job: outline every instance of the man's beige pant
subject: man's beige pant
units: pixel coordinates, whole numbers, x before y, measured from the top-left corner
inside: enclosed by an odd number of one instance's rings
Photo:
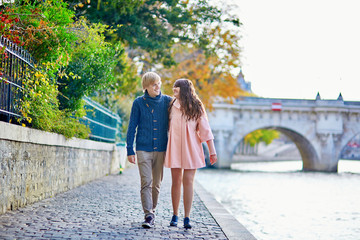
[[[141,198],[143,209],[145,214],[145,218],[150,215],[154,216],[154,212],[158,202],[158,198],[160,190],[161,182],[163,178],[163,167],[165,155],[165,152],[154,152],[136,151],[137,155],[138,165],[141,181]]]

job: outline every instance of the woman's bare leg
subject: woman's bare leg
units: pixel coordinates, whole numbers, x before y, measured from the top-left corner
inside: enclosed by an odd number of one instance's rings
[[[178,216],[179,212],[178,213],[180,201],[181,195],[182,174],[182,169],[180,168],[173,168],[171,169],[172,181],[171,194],[173,210],[173,214],[177,216]]]
[[[184,205],[185,217],[190,217],[190,212],[193,200],[193,189],[194,179],[196,171],[196,169],[184,169],[183,180],[184,195],[183,196]]]

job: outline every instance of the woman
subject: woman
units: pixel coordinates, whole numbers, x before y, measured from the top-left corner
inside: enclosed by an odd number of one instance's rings
[[[181,194],[181,184],[183,184],[183,199],[185,216],[184,221],[184,226],[187,230],[191,228],[190,221],[190,214],[193,198],[193,185],[195,173],[197,168],[205,167],[205,159],[202,146],[202,142],[206,142],[209,148],[210,156],[210,163],[213,164],[217,161],[217,157],[213,140],[214,138],[209,125],[204,107],[201,101],[198,97],[191,81],[187,79],[178,79],[174,84],[173,90],[174,98],[171,102],[169,112],[170,116],[169,133],[167,149],[164,166],[171,169],[172,181],[172,186],[171,193],[173,209],[173,216],[169,226],[177,226],[178,220],[178,212]]]

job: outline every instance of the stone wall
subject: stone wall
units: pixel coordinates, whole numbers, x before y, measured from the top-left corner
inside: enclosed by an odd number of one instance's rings
[[[13,210],[46,198],[52,197],[57,194],[71,189],[111,173],[118,173],[120,164],[125,166],[125,147],[121,146],[117,147],[113,144],[97,142],[88,140],[72,139],[66,139],[62,135],[40,131],[2,122],[0,122],[0,214],[9,210]]]

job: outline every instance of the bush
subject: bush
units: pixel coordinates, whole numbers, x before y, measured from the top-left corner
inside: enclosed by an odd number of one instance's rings
[[[19,45],[24,46],[35,59],[37,62],[55,62],[60,66],[66,65],[70,59],[72,50],[72,42],[76,41],[76,35],[70,29],[75,13],[67,8],[67,4],[62,1],[50,0],[45,1],[37,0],[31,1],[27,0],[17,1],[13,3],[4,4],[3,9],[0,13],[0,17],[8,20],[4,22],[0,21],[1,34],[5,36]]]
[[[78,118],[84,115],[82,96],[90,95],[99,90],[114,89],[125,79],[133,79],[127,75],[137,74],[132,71],[127,73],[128,65],[123,43],[112,44],[105,41],[105,33],[113,34],[113,31],[103,24],[91,24],[84,18],[76,19],[74,12],[63,0],[16,0],[0,7],[0,33],[28,50],[38,63],[37,69],[32,74],[28,74],[24,80],[24,98],[18,100],[23,116],[19,121],[24,121],[38,129],[60,133],[69,138],[74,136],[84,138],[88,136],[89,130],[78,122]],[[128,83],[127,88],[131,88]]]
[[[84,116],[86,112],[78,112],[78,116],[73,116],[68,112],[59,110],[59,103],[57,97],[59,92],[58,91],[56,85],[50,82],[47,72],[39,70],[35,70],[33,71],[28,71],[23,83],[24,91],[23,98],[20,100],[21,112],[24,120],[29,123],[33,127],[42,130],[62,134],[67,138],[75,137],[82,138],[86,138],[89,136],[90,130],[84,125],[79,122],[78,118]]]
[[[120,57],[125,55],[125,51],[123,45],[120,43],[113,45],[109,43],[105,42],[104,32],[109,31],[105,25],[100,24],[90,24],[82,17],[73,27],[78,39],[73,45],[74,50],[72,58],[68,66],[64,69],[63,73],[58,80],[60,94],[59,96],[61,109],[66,109],[70,111],[75,111],[79,109],[81,105],[81,100],[83,96],[91,94],[95,91],[107,88],[114,84],[116,79],[114,73],[115,66],[120,62]]]

